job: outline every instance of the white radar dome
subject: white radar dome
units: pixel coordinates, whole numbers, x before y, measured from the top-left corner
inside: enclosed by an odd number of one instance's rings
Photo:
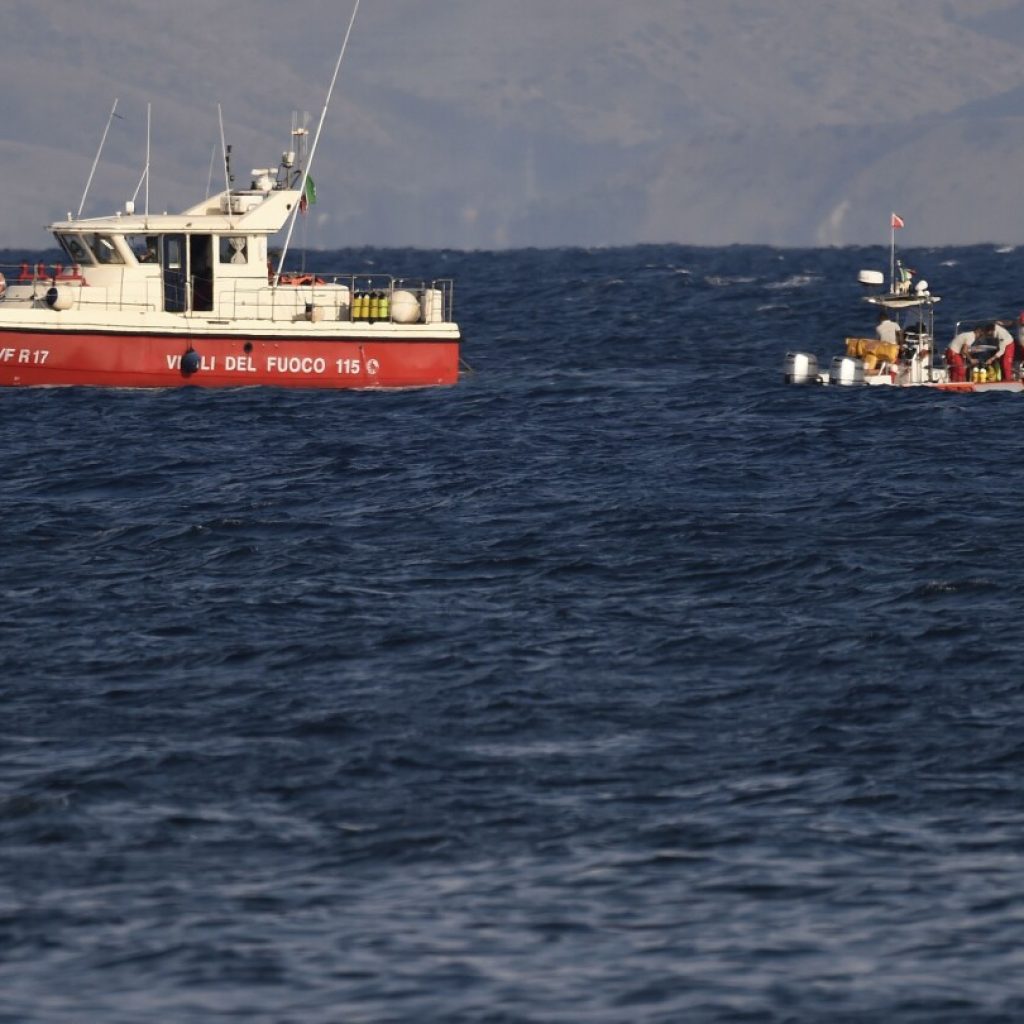
[[[882,272],[874,270],[861,270],[858,275],[858,280],[862,285],[871,286],[879,286],[884,284],[884,276]]]

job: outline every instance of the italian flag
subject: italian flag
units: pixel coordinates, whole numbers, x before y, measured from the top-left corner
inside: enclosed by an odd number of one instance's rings
[[[313,179],[307,175],[303,192],[299,205],[302,212],[305,212],[308,206],[316,202],[316,189]]]

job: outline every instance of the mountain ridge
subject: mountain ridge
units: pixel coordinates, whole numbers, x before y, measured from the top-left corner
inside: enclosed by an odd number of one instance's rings
[[[424,9],[410,0],[362,5],[313,169],[319,200],[297,234],[295,243],[326,248],[367,244],[467,248],[543,245],[607,245],[671,241],[698,244],[846,245],[881,241],[893,208],[904,216],[914,245],[1024,241],[1024,205],[1018,202],[1015,168],[1024,160],[1024,0],[922,0],[897,8],[877,0],[764,0],[638,0],[627,7],[607,0],[450,1]],[[6,245],[46,245],[42,224],[76,209],[114,96],[120,105],[84,214],[110,213],[135,191],[145,160],[146,103],[153,103],[152,202],[161,209],[183,209],[222,181],[216,104],[221,103],[237,176],[276,160],[285,147],[292,109],[319,111],[349,12],[326,0],[304,0],[299,16],[263,0],[179,0],[172,11],[156,3],[100,0],[69,17],[64,0],[38,0],[4,27],[8,56],[0,68],[0,86],[8,102],[0,143],[7,181],[0,198]]]

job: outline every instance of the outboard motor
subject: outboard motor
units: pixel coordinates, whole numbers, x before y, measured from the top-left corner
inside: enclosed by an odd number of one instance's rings
[[[863,360],[847,356],[836,356],[832,361],[830,368],[829,379],[831,384],[842,386],[863,385],[865,381]]]
[[[791,352],[786,355],[784,370],[784,383],[789,384],[805,385],[821,383],[820,379],[817,359],[816,355],[799,352]]]
[[[924,330],[908,330],[900,354],[901,374],[905,376],[908,383],[919,384],[930,378],[930,366],[932,339]]]

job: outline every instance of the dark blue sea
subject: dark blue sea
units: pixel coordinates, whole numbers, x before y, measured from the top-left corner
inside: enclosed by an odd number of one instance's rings
[[[888,250],[651,247],[490,253],[347,251],[310,258],[320,268],[454,277],[467,370],[457,387],[394,392],[3,390],[0,397],[0,1020],[5,1024],[117,1024],[242,1021],[263,1024],[616,1024],[678,1022],[947,1024],[1022,1021],[1024,922],[1024,395],[784,386],[786,351],[838,354],[844,335],[872,333],[855,277],[862,267],[888,269]],[[941,296],[937,333],[947,339],[959,317],[1014,316],[1024,307],[1024,251],[975,248],[908,251],[906,258]]]

